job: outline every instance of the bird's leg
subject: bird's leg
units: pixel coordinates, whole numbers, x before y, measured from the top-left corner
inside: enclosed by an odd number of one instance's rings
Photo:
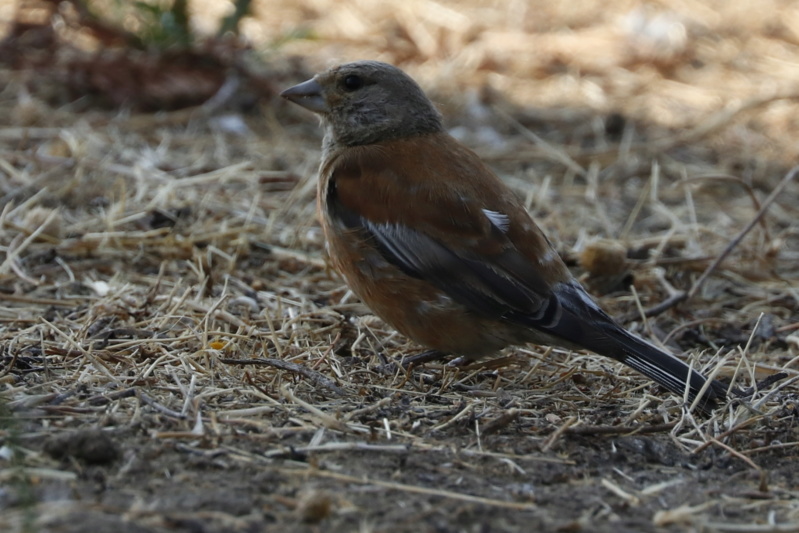
[[[419,354],[411,356],[403,357],[401,363],[404,369],[412,366],[416,367],[429,362],[438,361],[448,356],[448,353],[437,350],[428,350]]]

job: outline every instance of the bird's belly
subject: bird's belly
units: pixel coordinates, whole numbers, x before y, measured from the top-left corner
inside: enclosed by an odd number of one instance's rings
[[[475,358],[493,353],[509,345],[523,343],[525,336],[516,325],[482,316],[469,310],[427,281],[410,276],[386,260],[375,247],[352,235],[337,235],[328,231],[328,250],[334,266],[342,275],[349,286],[373,312],[390,325],[419,344],[444,352]]]

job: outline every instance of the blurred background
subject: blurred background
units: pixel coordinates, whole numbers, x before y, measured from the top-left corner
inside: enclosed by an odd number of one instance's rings
[[[628,118],[674,130],[695,126],[717,112],[772,99],[740,117],[720,136],[707,140],[716,150],[733,158],[763,157],[787,163],[799,156],[796,92],[799,81],[799,4],[790,0],[667,0],[647,2],[631,0],[552,2],[536,0],[487,1],[409,0],[391,2],[362,0],[304,0],[289,2],[262,0],[74,0],[70,1],[4,0],[0,3],[0,62],[26,74],[28,88],[52,104],[63,104],[92,95],[97,99],[82,105],[104,104],[151,111],[196,105],[213,97],[234,72],[242,83],[230,98],[242,105],[267,99],[287,83],[338,62],[367,58],[392,62],[412,74],[453,115],[463,111],[480,121],[481,106],[500,99],[539,113],[538,118],[560,120],[613,115],[611,129],[623,126],[617,119]],[[489,130],[477,139],[492,140]]]

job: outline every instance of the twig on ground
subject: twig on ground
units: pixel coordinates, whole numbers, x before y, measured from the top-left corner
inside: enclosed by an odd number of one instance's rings
[[[643,311],[644,316],[648,318],[662,313],[678,304],[695,296],[709,277],[763,217],[769,208],[786,186],[799,172],[799,166],[794,166],[785,176],[762,203],[760,209],[750,221],[727,245],[693,284],[688,291],[675,293],[667,299]],[[630,313],[619,320],[625,322],[639,317],[641,313]]]
[[[244,365],[262,365],[269,366],[298,374],[310,380],[316,385],[326,388],[338,396],[342,396],[346,393],[331,380],[320,373],[298,364],[280,359],[270,358],[246,359],[234,359],[224,358],[219,360],[225,364]]]

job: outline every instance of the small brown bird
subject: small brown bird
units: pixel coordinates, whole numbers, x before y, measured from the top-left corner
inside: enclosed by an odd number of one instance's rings
[[[530,342],[586,349],[619,360],[680,396],[687,390],[690,401],[703,391],[699,406],[707,411],[726,396],[722,383],[711,382],[680,360],[626,331],[601,309],[572,276],[560,257],[512,191],[471,151],[445,132],[439,113],[418,85],[406,74],[392,65],[374,61],[362,61],[337,66],[281,93],[283,97],[321,116],[325,131],[319,176],[317,205],[331,260],[353,291],[381,318],[415,341],[442,354],[457,354],[473,360],[509,346]]]

